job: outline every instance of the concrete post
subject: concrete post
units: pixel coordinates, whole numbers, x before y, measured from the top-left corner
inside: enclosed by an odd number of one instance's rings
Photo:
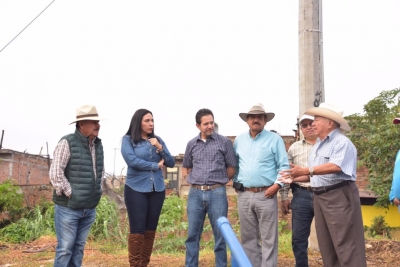
[[[308,109],[312,107],[317,107],[320,103],[325,101],[323,73],[322,38],[322,5],[321,0],[300,0],[299,3],[299,117]]]

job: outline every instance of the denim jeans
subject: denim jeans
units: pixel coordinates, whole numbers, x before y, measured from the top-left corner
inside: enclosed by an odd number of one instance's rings
[[[186,245],[186,254],[185,267],[198,267],[199,249],[199,245],[200,241],[206,214],[208,215],[212,228],[215,241],[214,251],[215,255],[215,267],[227,267],[227,260],[226,243],[218,227],[217,219],[223,216],[227,217],[228,205],[225,185],[212,190],[204,191],[190,187],[187,206],[188,226],[188,237],[185,243]]]
[[[309,190],[302,189],[296,186],[292,186],[292,190],[293,198],[291,203],[292,215],[292,247],[296,262],[296,267],[308,267],[308,239],[310,235],[310,229],[312,221],[314,216],[313,201],[313,193],[308,191]]]
[[[156,230],[162,208],[165,198],[165,191],[157,192],[156,191],[143,193],[134,190],[126,184],[124,190],[124,198],[129,220],[130,232],[132,234],[144,234],[146,230]]]
[[[87,237],[96,216],[96,209],[81,209],[75,210],[55,204],[55,212],[54,216],[56,233],[58,244],[56,248],[56,252],[54,264],[54,267],[77,267],[81,266]]]

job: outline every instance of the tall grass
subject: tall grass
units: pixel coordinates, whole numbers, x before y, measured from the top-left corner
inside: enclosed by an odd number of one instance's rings
[[[0,229],[0,240],[8,242],[17,243],[29,242],[39,238],[40,236],[49,235],[55,235],[54,218],[54,204],[47,202],[35,207],[29,211],[25,217],[18,220],[18,221]],[[111,201],[108,197],[102,197],[96,209],[96,218],[91,228],[89,235],[89,239],[94,240],[112,240],[114,244],[118,242],[122,247],[126,246],[126,238],[128,231],[126,220],[126,215],[120,215],[119,211],[115,203]]]

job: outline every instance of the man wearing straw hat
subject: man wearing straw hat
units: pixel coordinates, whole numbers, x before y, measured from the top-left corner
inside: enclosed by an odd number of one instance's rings
[[[308,110],[304,113],[315,117],[313,124],[314,131],[318,138],[310,153],[307,168],[291,164],[290,174],[292,178],[306,175],[310,177],[311,188],[314,195],[314,209],[317,237],[324,266],[337,267],[353,266],[366,267],[366,258],[364,234],[359,192],[355,183],[356,175],[357,151],[353,144],[341,131],[350,131],[349,123],[342,117],[343,111],[335,106],[322,102],[319,107]]]
[[[54,264],[55,267],[68,266],[81,266],[87,237],[96,215],[95,209],[99,202],[102,194],[101,182],[104,175],[104,160],[103,147],[101,141],[98,137],[100,126],[98,113],[95,106],[86,105],[79,107],[76,111],[76,119],[71,123],[76,123],[76,128],[75,133],[69,134],[61,138],[54,152],[54,157],[49,172],[50,180],[54,188],[53,194],[55,226],[58,244],[56,248],[56,252]]]
[[[282,185],[277,179],[279,176],[278,172],[289,169],[289,164],[283,139],[277,134],[264,129],[266,123],[273,119],[276,114],[265,112],[263,105],[259,103],[250,108],[249,113],[239,113],[240,118],[248,124],[250,130],[236,137],[234,144],[235,153],[238,160],[238,166],[237,173],[234,179],[234,187],[237,191],[238,195],[238,210],[240,221],[240,228],[242,245],[252,265],[258,267],[277,266],[278,250],[278,206],[276,194]]]

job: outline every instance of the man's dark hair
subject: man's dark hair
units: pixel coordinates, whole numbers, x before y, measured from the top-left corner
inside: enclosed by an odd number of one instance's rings
[[[134,114],[131,120],[131,122],[128,130],[126,134],[127,135],[131,136],[131,138],[134,142],[135,144],[144,139],[142,137],[141,134],[141,124],[142,120],[145,115],[151,113],[149,114],[153,115],[152,112],[146,109],[138,109]],[[158,139],[154,134],[154,127],[153,125],[153,130],[151,134],[148,135],[148,138],[152,138],[156,137]]]
[[[211,110],[204,108],[202,109],[201,109],[197,112],[195,117],[196,123],[200,125],[201,123],[201,119],[203,116],[212,115],[212,116],[214,120],[214,116]]]

